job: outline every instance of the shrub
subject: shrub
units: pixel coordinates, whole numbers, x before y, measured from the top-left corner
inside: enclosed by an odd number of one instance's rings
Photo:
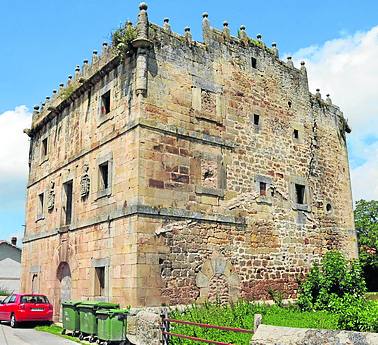
[[[378,304],[365,299],[366,285],[361,266],[357,260],[348,262],[341,252],[333,251],[329,251],[323,258],[320,265],[316,264],[313,266],[307,278],[300,286],[298,302],[299,307],[303,310],[324,310],[338,315],[338,327],[341,329],[361,331],[378,331]]]
[[[7,296],[11,294],[11,291],[10,291],[6,288],[2,286],[0,286],[0,296]]]
[[[351,294],[346,294],[342,298],[334,296],[330,302],[329,309],[333,312],[339,315],[339,319],[338,324],[341,329],[350,330],[354,330],[366,332],[371,331],[378,332],[378,304],[371,301],[368,301],[363,298],[357,298]]]
[[[281,291],[270,288],[269,287],[268,292],[269,294],[272,299],[277,306],[282,307],[283,307],[283,293]]]
[[[316,264],[313,266],[306,280],[300,285],[298,304],[302,310],[327,310],[331,299],[338,297],[342,297],[346,294],[350,295],[356,298],[362,298],[366,291],[366,286],[361,267],[358,261],[356,260],[349,263],[346,259],[343,254],[337,251],[329,251],[323,258],[320,265]]]

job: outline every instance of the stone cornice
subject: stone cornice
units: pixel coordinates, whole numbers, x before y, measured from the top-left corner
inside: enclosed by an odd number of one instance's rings
[[[128,207],[115,210],[109,214],[105,214],[79,223],[74,223],[68,228],[57,228],[47,231],[32,235],[25,236],[23,243],[33,242],[37,240],[54,236],[66,232],[76,231],[103,223],[108,223],[124,217],[138,216],[175,219],[188,219],[196,221],[217,223],[234,225],[243,227],[246,225],[246,221],[244,217],[235,217],[230,215],[216,214],[206,214],[199,212],[192,211],[184,209],[168,208],[157,208],[145,205],[133,205]]]
[[[83,77],[73,83],[74,88],[71,94],[65,98],[59,97],[52,101],[47,108],[46,111],[41,112],[33,121],[32,126],[28,135],[32,136],[46,124],[53,119],[56,115],[60,113],[67,107],[76,99],[82,95],[93,86],[97,84],[103,77],[120,64],[120,60],[118,56],[113,55],[108,62],[97,70],[90,76],[87,78]]]

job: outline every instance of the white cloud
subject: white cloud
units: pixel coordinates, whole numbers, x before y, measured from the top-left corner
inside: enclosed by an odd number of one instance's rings
[[[31,122],[31,115],[25,106],[20,106],[12,110],[0,114],[0,239],[9,239],[15,234],[20,240],[23,235],[22,223],[24,225],[24,215],[25,199],[28,165],[28,161],[29,141],[27,135],[23,133],[23,128],[30,128]],[[21,245],[21,240],[18,244]]]
[[[25,178],[28,170],[28,157],[29,143],[27,135],[23,133],[23,129],[30,128],[31,122],[31,114],[25,106],[19,106],[14,109],[0,114],[0,176],[2,181]]]
[[[351,174],[352,178],[352,187],[355,201],[361,198],[378,200],[378,60],[378,25],[366,32],[358,32],[352,35],[328,41],[320,46],[313,46],[302,49],[291,55],[298,62],[303,59],[306,63],[309,79],[310,89],[314,92],[316,88],[320,88],[323,95],[330,93],[334,103],[340,106],[352,129],[352,134],[349,135],[350,157],[352,164]]]
[[[362,165],[353,169],[352,170],[352,179],[354,196],[354,200],[364,199],[369,200],[378,200],[378,141],[373,145],[368,145],[371,157]]]

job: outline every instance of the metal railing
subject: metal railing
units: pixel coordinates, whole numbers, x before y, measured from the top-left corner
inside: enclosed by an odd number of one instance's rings
[[[163,345],[170,345],[169,341],[171,337],[176,337],[184,339],[192,340],[193,341],[216,345],[234,345],[231,343],[227,343],[211,340],[204,339],[196,337],[170,332],[170,324],[173,323],[194,326],[204,328],[213,329],[243,333],[253,334],[255,331],[251,330],[239,328],[213,325],[209,324],[199,323],[174,319],[169,318],[167,312],[162,315],[162,327],[163,341]]]

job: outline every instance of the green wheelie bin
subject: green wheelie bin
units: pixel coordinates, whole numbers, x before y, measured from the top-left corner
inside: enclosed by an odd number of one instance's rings
[[[122,344],[126,344],[127,320],[127,316],[129,312],[129,309],[101,309],[96,312],[98,327],[97,337],[103,345],[109,345],[113,343]]]
[[[79,301],[67,301],[62,303],[62,317],[63,329],[62,334],[64,334],[68,331],[72,332],[74,336],[80,331],[80,322],[79,313],[77,307],[81,302]]]
[[[97,326],[96,311],[100,309],[114,309],[119,308],[119,304],[109,303],[105,302],[85,301],[76,306],[79,312],[80,322],[80,332],[79,339],[82,340],[86,337],[89,337],[89,342],[94,342],[97,335]]]

